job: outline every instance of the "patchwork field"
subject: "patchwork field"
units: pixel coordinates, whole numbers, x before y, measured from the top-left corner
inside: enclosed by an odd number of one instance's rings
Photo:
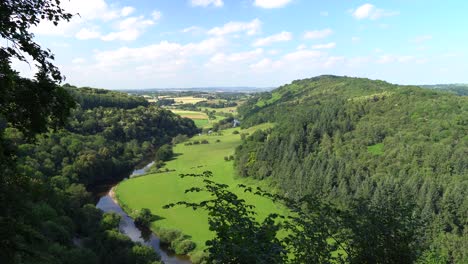
[[[209,144],[192,145],[186,146],[182,143],[175,146],[173,151],[177,154],[175,159],[167,162],[166,167],[175,171],[166,173],[152,174],[124,181],[117,186],[116,193],[119,201],[132,210],[137,210],[143,208],[148,208],[162,219],[152,223],[153,230],[159,227],[177,229],[190,236],[197,245],[196,251],[202,250],[206,240],[212,238],[213,234],[208,228],[207,213],[203,211],[180,207],[168,209],[162,209],[164,205],[182,200],[187,201],[200,201],[210,198],[206,193],[183,193],[186,189],[200,185],[201,180],[194,178],[180,178],[178,174],[191,173],[200,173],[208,170],[213,172],[215,181],[229,185],[231,189],[250,204],[257,206],[258,218],[263,218],[270,212],[285,212],[285,209],[264,198],[245,193],[236,186],[240,183],[256,186],[260,184],[265,187],[266,181],[260,182],[251,179],[237,178],[232,161],[225,161],[224,157],[234,154],[235,147],[241,143],[240,134],[234,135],[232,131],[240,129],[235,128],[223,131],[224,135],[208,135],[196,136],[189,141],[208,139]],[[265,124],[259,126],[240,131],[244,133],[251,133],[258,129],[266,129],[272,124]],[[216,139],[221,141],[216,143]]]
[[[183,117],[189,118],[193,120],[197,126],[197,127],[202,128],[209,127],[212,121],[218,121],[224,118],[225,117],[219,116],[214,116],[217,117],[213,120],[209,120],[207,115],[203,112],[185,110],[175,109],[170,109],[170,111]]]
[[[191,96],[188,96],[184,97],[176,97],[172,98],[176,103],[177,104],[197,104],[195,103],[199,102],[207,100],[204,98],[200,98]]]

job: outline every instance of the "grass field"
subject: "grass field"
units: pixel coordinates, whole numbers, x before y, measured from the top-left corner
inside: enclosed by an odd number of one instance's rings
[[[213,180],[221,183],[228,184],[233,191],[246,200],[248,204],[256,205],[259,218],[264,218],[268,213],[277,212],[286,212],[284,208],[264,198],[245,193],[236,186],[240,183],[256,186],[268,187],[264,181],[260,182],[251,179],[237,178],[232,161],[226,162],[224,156],[233,155],[235,148],[241,143],[240,134],[235,135],[231,133],[239,128],[224,130],[222,136],[208,135],[196,136],[190,141],[207,139],[210,144],[194,145],[186,146],[182,143],[175,146],[173,151],[178,154],[174,160],[168,161],[166,167],[176,171],[167,173],[153,174],[124,181],[117,186],[116,193],[119,201],[132,210],[137,210],[143,208],[149,208],[155,214],[163,218],[152,223],[153,231],[158,227],[177,229],[190,236],[197,245],[196,251],[202,250],[206,240],[212,238],[213,233],[208,230],[207,213],[203,211],[180,207],[162,210],[162,206],[179,201],[200,201],[210,198],[206,193],[185,194],[184,190],[196,186],[200,186],[200,179],[190,177],[182,179],[177,175],[187,173],[199,173],[208,170],[213,172]],[[245,130],[241,132],[251,133],[258,129],[264,129],[271,126],[271,124],[265,124]],[[214,142],[219,139],[219,143]]]
[[[187,97],[176,97],[172,98],[176,103],[177,104],[194,104],[198,102],[204,101],[207,99],[203,98],[199,98],[190,96],[185,96]]]
[[[185,110],[175,109],[170,109],[170,111],[183,117],[189,118],[193,120],[194,120],[196,126],[200,128],[203,128],[210,127],[211,123],[214,122],[218,121],[224,118],[223,116],[214,116],[217,118],[213,120],[209,120],[207,115],[203,112]]]

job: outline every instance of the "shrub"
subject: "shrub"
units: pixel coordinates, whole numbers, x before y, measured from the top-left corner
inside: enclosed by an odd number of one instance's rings
[[[192,142],[194,143],[192,144],[196,145],[200,144],[200,141],[197,140]]]
[[[217,139],[216,142],[217,143],[221,142],[220,139]]]
[[[180,134],[178,135],[172,139],[172,144],[175,144],[173,145],[184,142],[188,140],[188,137],[185,135]]]
[[[225,161],[229,161],[229,157],[227,156],[225,156],[224,159]]]
[[[240,133],[238,130],[235,130],[235,132],[234,130],[232,134],[236,135]]]
[[[176,254],[183,255],[188,253],[193,250],[196,246],[196,244],[192,241],[188,239],[182,237],[178,239],[173,241],[171,244],[171,248],[173,249]]]
[[[234,160],[234,156],[232,155],[230,155],[229,158],[229,160]]]
[[[174,241],[179,238],[183,236],[181,232],[181,231],[173,229],[161,229],[157,232],[161,243],[166,245],[170,245],[172,241]]]
[[[156,151],[156,158],[157,160],[166,161],[170,160],[173,156],[173,150],[171,145],[166,144],[162,146]]]
[[[201,141],[201,144],[209,144],[208,140],[205,139]]]
[[[153,216],[149,208],[142,208],[135,219],[135,224],[138,225],[146,227],[149,227],[153,219]]]
[[[187,142],[183,144],[186,146],[189,146],[194,144],[191,142]]]

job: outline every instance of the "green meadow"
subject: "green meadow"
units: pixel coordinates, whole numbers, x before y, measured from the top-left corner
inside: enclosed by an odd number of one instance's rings
[[[116,189],[117,198],[127,210],[138,210],[142,208],[148,208],[161,219],[152,223],[152,229],[165,228],[177,229],[190,236],[197,245],[196,251],[202,250],[207,240],[213,237],[213,233],[208,229],[207,212],[199,210],[195,211],[190,208],[178,207],[167,209],[161,208],[167,204],[182,201],[201,201],[211,198],[207,193],[184,193],[186,189],[196,186],[201,186],[201,179],[192,177],[180,178],[178,174],[195,173],[200,173],[208,170],[213,172],[213,180],[230,186],[231,190],[251,204],[255,205],[260,220],[270,213],[274,212],[281,213],[286,212],[284,208],[265,198],[246,193],[236,185],[240,184],[246,184],[250,186],[257,186],[268,188],[266,181],[259,182],[252,179],[240,178],[236,177],[233,161],[225,161],[224,157],[234,154],[235,149],[241,142],[240,134],[233,134],[234,129],[244,133],[252,134],[255,130],[269,128],[272,124],[264,124],[244,130],[235,128],[222,131],[224,135],[204,135],[192,137],[189,141],[202,140],[207,139],[210,144],[186,145],[182,143],[173,147],[177,157],[167,163],[165,167],[174,171],[163,173],[151,174],[127,180],[120,183]]]

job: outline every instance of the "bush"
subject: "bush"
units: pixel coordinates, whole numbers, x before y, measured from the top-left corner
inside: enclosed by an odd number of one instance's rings
[[[178,135],[172,139],[172,144],[175,144],[173,145],[178,144],[184,142],[188,140],[188,137],[185,135],[180,134]]]
[[[156,159],[162,161],[166,161],[170,160],[173,156],[173,150],[171,145],[165,144],[158,149],[156,153]]]
[[[216,142],[217,143],[221,142],[220,139],[217,139]]]
[[[224,159],[225,161],[229,161],[229,157],[227,156],[225,156]]]
[[[234,160],[234,156],[232,155],[230,155],[229,158],[229,160]]]
[[[192,142],[194,143],[192,144],[196,145],[200,144],[200,141],[197,140]]]
[[[193,250],[196,246],[196,244],[192,241],[183,237],[173,241],[171,244],[171,248],[173,249],[175,253],[180,255],[184,255],[188,253]]]
[[[149,208],[142,208],[135,219],[135,224],[138,225],[146,227],[149,227],[153,219],[153,216]]]
[[[105,230],[112,230],[110,229],[118,230],[121,218],[119,215],[113,212],[107,212],[109,213],[104,213],[101,222],[101,227]]]
[[[191,142],[187,142],[183,145],[188,146],[193,145],[193,143]]]
[[[163,244],[167,245],[171,245],[171,242],[183,236],[181,232],[181,231],[173,229],[160,229],[157,233],[160,239],[160,242]]]
[[[237,130],[235,130],[235,132],[234,130],[232,134],[236,135],[241,133]]]
[[[201,144],[209,144],[208,140],[205,139],[201,141]]]

